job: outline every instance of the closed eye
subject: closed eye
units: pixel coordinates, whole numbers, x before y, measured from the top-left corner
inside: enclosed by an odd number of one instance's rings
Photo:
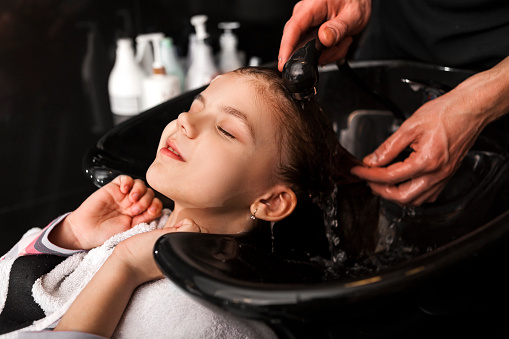
[[[236,139],[235,136],[234,136],[230,133],[222,128],[223,127],[217,126],[217,128],[220,132],[221,133],[228,138],[232,139]]]

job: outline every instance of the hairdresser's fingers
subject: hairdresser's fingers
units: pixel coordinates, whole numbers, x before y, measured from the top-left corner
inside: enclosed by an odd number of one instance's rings
[[[408,122],[404,122],[395,133],[394,133],[381,144],[375,151],[364,158],[363,161],[366,165],[379,167],[388,165],[390,163],[402,152],[409,146],[417,141],[420,136],[417,129],[412,126]]]
[[[346,0],[304,0],[296,4],[292,16],[285,26],[281,42],[278,60],[278,67],[281,71],[284,65],[297,48],[311,38],[307,37],[313,29],[319,28],[318,33],[318,37],[324,46],[328,48],[338,45],[346,38],[352,35],[359,33],[365,26],[371,14],[371,0],[352,1]],[[326,59],[333,60],[337,60],[343,58],[346,54],[344,46],[335,51],[323,52],[330,55]]]
[[[370,16],[371,10],[371,1],[362,0],[350,1],[346,0],[340,1],[328,0],[327,3],[328,10],[327,19],[319,28],[318,33],[318,37],[325,47],[331,47],[339,43],[346,38],[359,33],[364,29]]]
[[[351,173],[366,181],[386,185],[395,185],[420,177],[426,168],[424,163],[422,161],[414,160],[415,156],[413,152],[409,157],[402,162],[398,162],[387,167],[369,167],[357,166],[351,169]]]
[[[336,61],[345,57],[352,42],[354,38],[350,37],[347,37],[337,45],[331,47],[324,50],[320,57],[319,62],[322,65],[328,64]]]
[[[369,185],[373,192],[375,194],[387,200],[392,201],[404,206],[410,205],[413,206],[419,206],[427,202],[434,202],[445,186],[445,182],[437,182],[435,183],[432,175],[426,175],[421,177],[404,182],[398,185],[392,185],[380,184],[371,182]]]
[[[327,7],[322,5],[323,1],[312,1],[304,0],[297,3],[294,7],[292,16],[285,25],[281,42],[278,60],[278,67],[281,72],[284,65],[293,53],[302,43],[303,38],[312,27],[316,27],[325,21],[327,16]]]
[[[424,204],[425,203],[429,203],[433,202],[437,199],[431,197],[438,196],[441,192],[443,187],[440,185],[438,185],[428,190],[424,193],[419,196],[416,197],[413,201],[408,204],[411,206],[420,206]]]

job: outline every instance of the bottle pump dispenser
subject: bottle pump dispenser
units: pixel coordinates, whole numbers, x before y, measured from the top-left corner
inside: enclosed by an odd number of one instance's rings
[[[196,43],[191,62],[186,78],[186,82],[185,86],[186,90],[190,90],[198,88],[207,84],[219,73],[214,63],[211,46],[208,45],[205,40],[209,36],[206,31],[205,24],[208,18],[206,15],[196,15],[191,18],[191,24],[195,27],[196,35]]]
[[[240,27],[240,24],[237,22],[222,22],[218,24],[219,29],[224,29],[224,33],[221,34],[220,39],[220,46],[221,48],[219,58],[219,67],[221,72],[225,73],[234,70],[243,66],[241,59],[237,50],[238,39],[232,31],[232,30]]]

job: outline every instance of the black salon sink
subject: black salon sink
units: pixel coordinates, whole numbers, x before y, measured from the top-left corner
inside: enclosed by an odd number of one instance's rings
[[[286,220],[248,234],[226,235],[180,233],[163,236],[155,246],[155,258],[165,275],[200,300],[207,300],[243,316],[260,319],[270,324],[281,338],[347,338],[422,337],[432,335],[438,329],[449,336],[461,333],[485,335],[505,327],[501,317],[491,312],[509,299],[502,279],[507,258],[505,247],[509,245],[508,120],[503,118],[484,131],[436,203],[410,209],[374,197],[363,182],[341,186],[327,208],[336,212],[324,211],[310,203],[301,204],[295,214]],[[387,62],[352,63],[349,71],[326,66],[321,72],[317,98],[331,119],[343,145],[359,158],[370,152],[398,127],[399,121],[393,117],[394,107],[407,117],[425,102],[470,76],[471,72],[408,62],[386,61]],[[199,88],[154,108],[115,128],[103,137],[84,159],[84,171],[100,187],[122,172],[142,179],[155,154],[160,134],[167,123],[188,108]],[[488,322],[489,326],[473,327],[476,322]],[[347,74],[351,69],[362,82]],[[416,89],[415,82],[425,86]]]

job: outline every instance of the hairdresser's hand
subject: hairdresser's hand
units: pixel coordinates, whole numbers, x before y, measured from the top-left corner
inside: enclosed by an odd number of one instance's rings
[[[153,189],[147,188],[142,180],[135,180],[128,176],[122,175],[95,192],[83,202],[81,206],[73,212],[59,225],[50,233],[50,240],[56,245],[70,249],[90,249],[100,245],[111,236],[129,229],[142,222],[150,222],[161,214],[162,202],[154,196]]]
[[[279,70],[282,71],[284,65],[296,49],[300,47],[315,34],[318,28],[318,37],[321,42],[326,48],[322,52],[319,62],[325,64],[344,58],[352,41],[352,36],[360,33],[367,23],[371,14],[371,0],[302,0],[295,5],[292,16],[286,24],[284,29],[279,52],[278,65]]]
[[[506,76],[509,71],[509,57],[492,69],[475,75],[466,80],[450,92],[425,104],[419,109],[390,137],[373,153],[364,158],[364,163],[370,167],[353,167],[352,173],[367,181],[375,194],[400,204],[417,206],[427,202],[435,201],[449,179],[459,167],[462,160],[474,143],[483,128],[489,123],[509,111],[509,81]],[[407,146],[414,150],[404,161],[390,164]]]

